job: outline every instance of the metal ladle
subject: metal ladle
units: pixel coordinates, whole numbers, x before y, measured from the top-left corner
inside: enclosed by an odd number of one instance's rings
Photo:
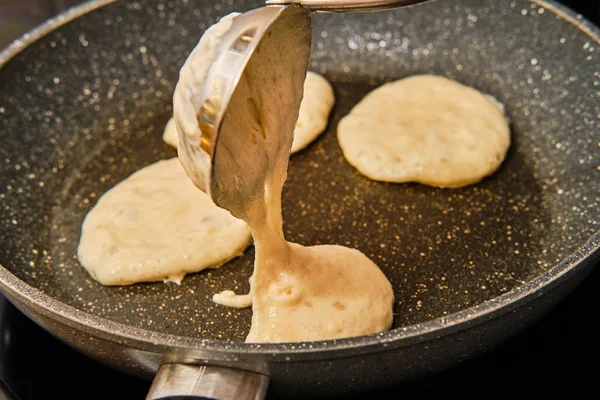
[[[422,0],[266,0],[267,6],[251,10],[236,17],[219,44],[217,54],[202,88],[197,119],[202,134],[200,140],[193,141],[186,135],[179,135],[183,145],[179,149],[180,158],[191,160],[203,158],[202,162],[187,162],[186,171],[196,185],[209,194],[217,205],[231,211],[233,215],[240,217],[249,205],[264,197],[266,173],[288,156],[293,138],[293,130],[303,93],[303,85],[310,55],[312,30],[310,20],[310,12],[374,11],[408,6],[427,1]],[[265,132],[277,132],[276,137],[264,137]],[[246,86],[247,91],[243,92],[239,86]]]
[[[271,194],[265,192],[269,172],[279,166],[286,166],[293,138],[293,132],[303,94],[303,87],[310,55],[312,30],[310,19],[310,12],[371,11],[405,6],[423,2],[428,0],[360,0],[346,1],[324,0],[283,1],[269,0],[266,7],[251,10],[236,17],[218,45],[217,54],[199,93],[197,119],[201,132],[200,138],[192,138],[180,132],[179,157],[192,162],[183,162],[186,172],[198,187],[210,194],[215,203],[238,217],[246,215],[247,208]],[[203,351],[190,349],[186,354],[167,353],[146,399],[205,398],[226,400],[261,399],[265,396],[269,379],[264,366],[225,359],[220,363],[205,364]]]
[[[266,5],[298,5],[315,12],[350,12],[371,11],[384,10],[403,7],[425,2],[429,0],[292,0],[288,1],[282,0],[266,0]]]

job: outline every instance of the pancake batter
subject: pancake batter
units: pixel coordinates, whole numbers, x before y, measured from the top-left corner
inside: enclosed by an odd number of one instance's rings
[[[220,293],[213,300],[237,306],[253,304],[252,326],[246,342],[289,342],[319,340],[354,336],[383,331],[390,328],[392,321],[393,292],[389,282],[379,268],[360,251],[336,245],[306,247],[285,241],[282,228],[281,194],[287,174],[287,167],[293,135],[302,97],[298,93],[281,99],[285,104],[263,104],[261,111],[266,116],[257,128],[257,120],[231,121],[243,129],[264,130],[264,135],[254,136],[257,141],[264,140],[265,155],[259,159],[267,164],[264,188],[260,188],[258,197],[236,210],[236,216],[246,221],[251,228],[256,250],[254,273],[250,279],[251,293],[240,298],[230,291]],[[202,104],[195,94],[200,92],[201,86],[216,55],[216,47],[223,31],[220,22],[207,31],[182,68],[174,96],[174,113],[179,133],[198,143],[201,135],[195,113]],[[246,107],[250,99],[257,99],[263,87],[261,80],[269,77],[253,69],[251,60],[236,90],[235,102],[230,103],[229,107]],[[179,154],[188,174],[199,187],[206,186],[202,168],[208,160],[197,151],[179,148]],[[268,145],[267,140],[276,140],[277,146]],[[298,75],[290,72],[292,79],[297,82]],[[281,127],[276,132],[270,124]],[[263,52],[252,57],[264,57]],[[248,132],[246,137],[253,137],[252,132]]]
[[[175,121],[172,116],[168,121],[163,132],[163,136],[162,137],[165,142],[172,147],[177,148],[179,144],[178,141],[178,135],[176,126]]]
[[[335,101],[334,93],[332,88],[328,81],[322,76],[316,73],[308,71],[304,85],[304,95],[300,107],[298,120],[296,122],[294,130],[294,139],[292,145],[291,154],[295,153],[305,148],[319,136],[325,129],[327,125],[330,113]]]

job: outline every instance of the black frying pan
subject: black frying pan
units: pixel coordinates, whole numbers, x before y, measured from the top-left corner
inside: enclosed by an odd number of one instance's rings
[[[442,0],[409,9],[370,14],[315,15],[311,69],[326,75],[335,86],[337,100],[328,131],[306,150],[292,157],[283,200],[286,238],[305,244],[336,243],[358,248],[378,263],[394,286],[396,296],[394,329],[387,333],[333,341],[296,344],[255,345],[242,343],[249,327],[250,310],[228,310],[210,302],[212,293],[227,288],[247,291],[253,258],[252,248],[222,268],[188,276],[180,286],[159,283],[105,288],[91,279],[75,259],[81,221],[100,195],[137,169],[176,153],[161,142],[161,131],[171,112],[170,98],[182,63],[206,27],[223,14],[259,6],[258,2],[119,1],[100,8],[106,0],[90,3],[44,25],[0,56],[0,222],[4,228],[0,235],[0,286],[9,299],[41,325],[85,353],[123,370],[150,378],[163,365],[202,364],[223,375],[214,365],[245,371],[233,375],[262,384],[269,375],[272,389],[305,396],[365,390],[421,377],[477,355],[533,322],[583,278],[598,258],[600,140],[597,129],[600,106],[598,95],[597,29],[554,3],[521,0],[511,2]],[[505,104],[512,124],[512,146],[498,173],[478,184],[455,190],[434,189],[415,184],[387,184],[369,181],[345,162],[335,136],[337,122],[369,91],[384,82],[419,73],[445,75],[493,95]]]

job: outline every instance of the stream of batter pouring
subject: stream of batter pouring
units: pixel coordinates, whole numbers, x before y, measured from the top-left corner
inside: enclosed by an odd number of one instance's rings
[[[229,290],[216,295],[213,300],[221,304],[237,307],[252,305],[253,315],[247,342],[291,342],[320,340],[354,336],[384,331],[391,327],[393,315],[392,308],[394,297],[390,283],[378,267],[366,256],[358,250],[336,245],[304,246],[286,241],[282,229],[281,195],[287,175],[290,142],[288,148],[272,161],[266,175],[264,190],[261,196],[233,214],[250,225],[256,251],[254,271],[250,281],[251,290],[248,295],[237,296]],[[197,48],[204,51],[193,51],[182,70],[175,94],[174,109],[179,135],[200,138],[193,106],[194,96],[205,77],[216,52],[216,46],[234,17],[226,17],[205,33]],[[292,130],[299,111],[280,109],[285,114],[278,119],[294,118],[288,125]],[[250,90],[244,99],[252,97],[251,89],[252,84],[242,80],[237,90]],[[267,138],[282,133],[276,131],[267,123],[263,127]],[[180,156],[180,157],[187,171],[193,165],[193,161]],[[238,121],[242,129],[250,130],[250,122]]]
[[[247,305],[251,301],[253,309],[251,329],[246,342],[287,342],[320,340],[360,335],[387,330],[391,327],[393,295],[391,285],[377,266],[359,250],[336,245],[304,246],[286,241],[282,229],[281,195],[286,176],[286,165],[271,170],[265,189],[265,203],[257,203],[242,217],[249,225],[253,235],[256,252],[254,272],[250,280],[251,288],[249,295],[235,296],[232,292],[215,296],[214,301],[231,305]]]

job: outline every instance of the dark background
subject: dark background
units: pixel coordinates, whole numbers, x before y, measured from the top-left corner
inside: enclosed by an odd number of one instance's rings
[[[600,342],[597,329],[600,280],[600,270],[596,267],[587,279],[555,309],[532,327],[487,354],[452,370],[412,384],[357,396],[355,398],[375,398],[386,399],[443,396],[521,396],[535,394],[535,398],[568,393],[570,398],[598,398]],[[37,326],[17,310],[0,295],[0,399],[144,399],[150,383],[130,377],[92,361],[59,342]],[[9,44],[11,40],[69,6],[80,2],[76,0],[0,0],[0,49]],[[566,0],[562,2],[600,25],[600,0]]]

